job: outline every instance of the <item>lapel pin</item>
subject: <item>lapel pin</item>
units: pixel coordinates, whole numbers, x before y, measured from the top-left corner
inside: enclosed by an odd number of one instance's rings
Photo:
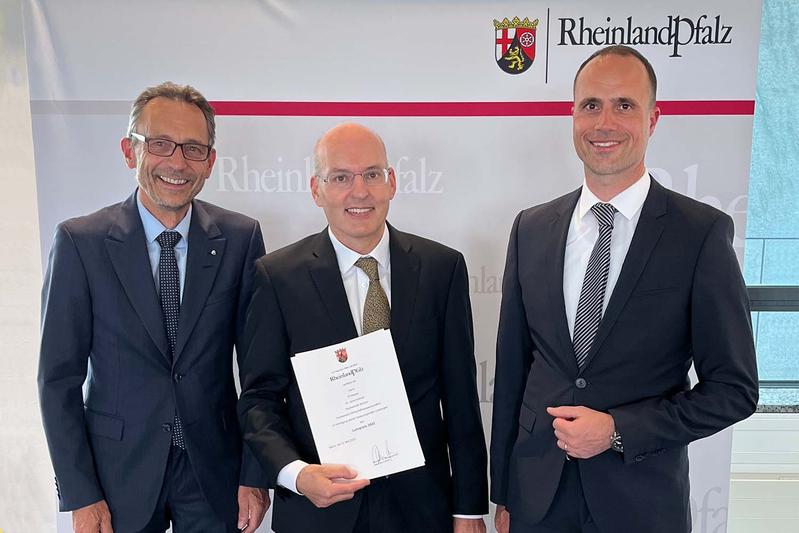
[[[217,255],[217,251],[214,249],[213,248],[210,252],[210,253],[212,256],[216,256]]]

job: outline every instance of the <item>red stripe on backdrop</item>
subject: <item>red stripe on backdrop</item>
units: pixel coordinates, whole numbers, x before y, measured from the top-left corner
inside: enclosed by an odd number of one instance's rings
[[[322,116],[425,117],[530,116],[570,116],[572,102],[555,101],[551,102],[289,102],[247,101],[216,101],[211,103],[219,116]],[[663,115],[753,115],[755,104],[753,100],[708,100],[706,101],[659,101],[658,105]]]

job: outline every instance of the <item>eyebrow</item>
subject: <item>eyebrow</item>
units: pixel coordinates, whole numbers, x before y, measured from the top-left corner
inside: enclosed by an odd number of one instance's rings
[[[610,99],[611,104],[625,104],[638,105],[638,103],[633,99],[629,97],[615,97]],[[589,97],[584,99],[579,102],[579,107],[583,107],[589,104],[602,104],[602,99],[595,97]]]
[[[371,165],[363,168],[362,172],[373,170],[381,170],[385,168],[378,164],[374,164],[376,165]],[[335,167],[330,169],[329,172],[355,172],[351,170],[351,169]]]
[[[162,139],[167,140],[178,143],[171,135],[165,134],[157,134],[155,135],[147,136],[148,139]],[[183,141],[179,144],[199,144],[204,146],[208,146],[207,142],[202,141],[192,138]]]

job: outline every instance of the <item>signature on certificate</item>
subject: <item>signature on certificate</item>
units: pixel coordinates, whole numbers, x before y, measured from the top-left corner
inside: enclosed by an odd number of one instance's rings
[[[384,441],[384,446],[382,449],[376,444],[372,446],[372,461],[374,466],[386,463],[392,460],[392,458],[398,455],[398,453],[391,451],[391,450],[387,441]]]

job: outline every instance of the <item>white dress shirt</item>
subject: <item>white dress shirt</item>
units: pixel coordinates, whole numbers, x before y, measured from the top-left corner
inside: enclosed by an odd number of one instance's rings
[[[599,227],[591,208],[594,204],[602,202],[590,190],[584,180],[580,197],[570,221],[565,250],[563,280],[563,290],[566,315],[570,336],[573,336],[574,324],[581,290],[586,270],[593,247],[599,235]],[[608,201],[619,211],[615,214],[611,242],[610,263],[607,284],[603,304],[603,315],[610,299],[632,240],[651,181],[649,174],[646,170],[643,175],[632,185]]]

